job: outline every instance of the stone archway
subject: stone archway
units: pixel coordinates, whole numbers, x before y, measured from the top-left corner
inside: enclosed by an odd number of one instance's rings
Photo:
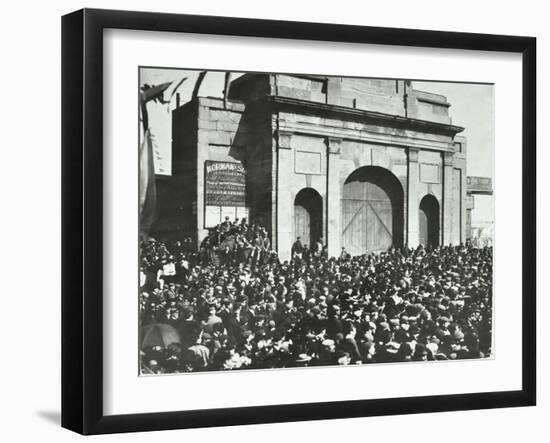
[[[322,236],[322,198],[318,192],[311,188],[304,188],[297,193],[294,203],[294,239],[300,237],[303,244],[312,247]]]
[[[344,183],[342,195],[342,240],[341,244],[351,255],[361,255],[369,252],[384,251],[391,247],[401,247],[403,243],[403,232],[404,194],[401,184],[395,175],[387,169],[376,166],[366,166],[357,169],[350,174]]]
[[[435,247],[439,245],[440,231],[440,210],[439,203],[433,195],[430,194],[423,197],[419,206],[419,243],[425,246]]]

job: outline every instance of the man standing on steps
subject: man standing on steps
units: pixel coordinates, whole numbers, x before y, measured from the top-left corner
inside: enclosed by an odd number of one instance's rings
[[[314,249],[314,253],[315,257],[321,257],[323,253],[324,246],[323,242],[323,238],[321,237],[315,242]]]

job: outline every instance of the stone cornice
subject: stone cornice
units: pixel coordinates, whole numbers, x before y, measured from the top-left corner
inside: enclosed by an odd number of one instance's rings
[[[426,97],[416,96],[416,100],[420,102],[431,104],[435,105],[450,108],[451,104],[447,102],[442,102],[442,101]]]
[[[309,124],[290,122],[283,122],[279,121],[278,123],[281,129],[297,135],[309,135],[319,137],[332,137],[339,138],[346,141],[352,141],[405,148],[410,148],[443,152],[454,152],[452,145],[448,142],[417,138],[403,134],[387,134],[343,128],[327,127],[320,125]]]
[[[256,102],[266,101],[280,107],[294,108],[300,113],[311,115],[331,117],[346,120],[351,120],[374,124],[382,126],[404,129],[409,129],[421,132],[446,135],[453,137],[464,130],[463,127],[400,116],[330,104],[314,102],[299,99],[277,96],[266,96]]]

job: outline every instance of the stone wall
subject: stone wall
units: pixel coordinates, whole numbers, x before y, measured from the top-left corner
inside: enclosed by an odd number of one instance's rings
[[[238,162],[244,166],[246,173],[247,204],[250,220],[266,227],[272,236],[272,241],[282,259],[290,259],[290,248],[295,239],[294,224],[294,204],[296,196],[301,190],[308,188],[317,192],[322,200],[323,233],[331,255],[339,254],[341,238],[341,195],[344,183],[352,172],[363,166],[378,166],[391,172],[398,180],[403,190],[403,243],[415,247],[419,240],[419,204],[424,195],[434,195],[440,206],[440,239],[442,243],[457,243],[466,239],[466,140],[455,135],[463,128],[451,127],[446,97],[412,90],[408,81],[271,74],[248,74],[234,81],[230,91],[231,102],[213,98],[201,98],[174,111],[173,146],[174,171],[172,181],[176,202],[170,203],[174,216],[193,229],[198,243],[206,234],[204,223],[204,165],[207,160]],[[181,212],[174,211],[175,206],[184,208]]]
[[[327,177],[312,176],[297,169],[285,173],[283,191],[287,197],[280,200],[289,202],[286,208],[278,208],[279,212],[286,222],[278,225],[279,251],[282,257],[288,257],[291,242],[287,238],[292,237],[292,198],[304,187],[312,187],[321,194],[326,212],[323,222],[324,231],[329,243],[329,254],[338,254],[340,247],[340,227],[341,205],[340,194],[346,180],[353,171],[364,166],[377,166],[387,169],[397,177],[402,185],[404,197],[404,209],[403,238],[406,245],[417,247],[419,239],[418,222],[420,201],[427,194],[435,195],[440,207],[440,242],[445,243],[457,243],[465,240],[466,221],[464,180],[466,176],[465,165],[465,140],[462,140],[462,152],[456,152],[453,137],[439,134],[432,134],[373,125],[366,122],[346,121],[329,118],[280,112],[277,120],[279,131],[283,133],[291,152],[282,154],[284,158],[296,158],[298,152],[316,146],[315,152],[322,153],[321,171],[327,170]],[[445,194],[445,160],[449,177]],[[326,147],[331,143],[336,146],[331,150]]]
[[[246,74],[233,82],[231,86],[230,99],[247,103],[266,96],[277,96],[364,110],[400,116],[446,124],[452,124],[448,113],[450,104],[444,96],[437,94],[412,89],[408,80],[338,77],[311,75],[264,74]]]
[[[194,238],[198,245],[208,233],[205,223],[205,161],[233,162],[242,164],[246,171],[247,187],[246,206],[250,218],[270,230],[272,225],[272,199],[273,157],[270,114],[257,112],[239,103],[225,103],[222,99],[201,97],[173,112],[173,154],[174,162],[172,182],[173,200],[177,200],[186,209],[180,218],[193,232]],[[189,124],[190,120],[196,122],[195,128]]]
[[[412,118],[436,122],[446,124],[451,124],[451,119],[448,112],[450,105],[445,96],[437,94],[411,89],[407,97],[408,109],[407,115]]]

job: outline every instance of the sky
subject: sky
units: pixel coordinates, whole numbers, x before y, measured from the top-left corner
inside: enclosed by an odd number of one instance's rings
[[[494,89],[493,85],[424,81],[413,81],[413,89],[445,95],[451,104],[449,111],[453,124],[466,128],[460,135],[467,137],[467,173],[471,176],[493,177],[494,173]],[[151,131],[155,139],[155,169],[158,174],[170,175],[171,147],[171,111],[177,106],[174,93],[171,102],[167,105],[156,103],[148,103],[148,109]],[[187,102],[191,97],[194,84],[199,71],[173,69],[143,68],[140,72],[140,86],[144,84],[155,85],[173,81],[173,85],[164,94],[164,100],[169,99],[176,84],[183,78],[187,78],[177,90],[181,99],[180,104]],[[224,86],[224,72],[208,71],[198,94],[202,96],[222,97]],[[472,213],[473,222],[493,220],[493,198],[485,196],[475,196],[475,209]],[[234,73],[232,79],[238,78],[241,74]]]

